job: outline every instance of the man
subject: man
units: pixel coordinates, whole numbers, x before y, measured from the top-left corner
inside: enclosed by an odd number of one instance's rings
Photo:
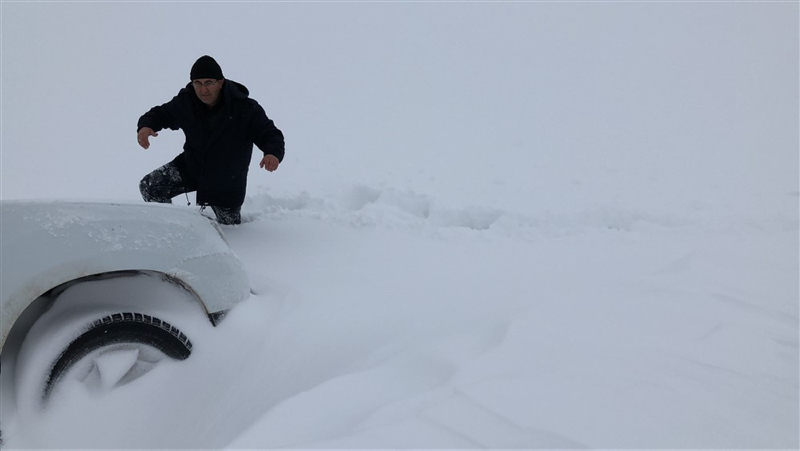
[[[284,156],[284,138],[282,133],[267,116],[264,110],[255,100],[248,97],[250,91],[241,84],[224,78],[221,68],[213,58],[207,55],[199,58],[190,69],[190,82],[169,102],[152,108],[138,120],[138,144],[145,149],[149,149],[151,137],[156,137],[161,129],[183,130],[186,138],[182,153],[168,163],[145,176],[140,183],[140,192],[146,202],[171,203],[172,198],[180,194],[197,191],[197,204],[211,207],[221,224],[241,224],[241,206],[244,202],[248,170],[254,143],[264,154],[259,166],[271,172],[278,168]]]

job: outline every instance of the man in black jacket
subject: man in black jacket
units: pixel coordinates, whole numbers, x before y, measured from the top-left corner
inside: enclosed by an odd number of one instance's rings
[[[186,138],[182,153],[170,162],[148,174],[140,181],[140,190],[144,201],[170,203],[173,197],[196,190],[198,205],[211,206],[220,224],[241,224],[241,206],[244,202],[248,169],[254,144],[265,154],[259,166],[271,172],[277,169],[284,156],[284,138],[282,133],[267,116],[264,110],[255,100],[248,97],[250,91],[241,84],[224,78],[220,67],[211,56],[203,56],[191,67],[190,82],[169,102],[152,108],[138,120],[138,144],[146,150],[150,145],[149,137],[156,137],[161,129],[183,130]]]

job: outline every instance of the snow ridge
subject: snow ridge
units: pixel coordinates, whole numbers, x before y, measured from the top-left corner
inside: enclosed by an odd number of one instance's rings
[[[787,209],[766,214],[725,213],[712,206],[695,203],[683,209],[661,209],[636,207],[619,202],[610,202],[581,210],[539,211],[534,204],[523,210],[515,210],[488,205],[448,205],[429,195],[410,190],[356,184],[329,191],[323,195],[306,192],[274,194],[268,189],[262,188],[247,199],[243,209],[246,222],[261,219],[278,220],[292,218],[303,218],[358,228],[413,229],[437,233],[462,231],[527,239],[545,238],[590,233],[601,231],[663,233],[675,232],[702,233],[774,233],[797,231],[800,225],[796,209],[792,212],[791,204],[798,199],[791,192],[784,198]]]

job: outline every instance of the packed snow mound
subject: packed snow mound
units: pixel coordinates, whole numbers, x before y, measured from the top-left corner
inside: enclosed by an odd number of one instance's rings
[[[797,218],[732,216],[729,222],[691,212],[683,215],[603,208],[572,215],[539,216],[485,207],[441,206],[433,197],[411,192],[360,185],[315,197],[307,193],[283,198],[265,193],[253,196],[247,207],[271,218],[254,223],[265,228],[263,253],[282,253],[281,263],[252,275],[266,282],[259,292],[282,298],[313,318],[317,307],[328,313],[312,323],[314,333],[328,337],[319,343],[338,358],[336,375],[282,400],[230,447],[422,447],[481,448],[530,447],[583,448],[778,447],[796,444],[797,347]],[[234,247],[248,231],[229,230]],[[284,241],[303,242],[294,256]],[[449,223],[435,219],[447,214],[465,221]],[[302,274],[293,274],[284,267],[303,268]],[[474,220],[492,218],[487,228]]]

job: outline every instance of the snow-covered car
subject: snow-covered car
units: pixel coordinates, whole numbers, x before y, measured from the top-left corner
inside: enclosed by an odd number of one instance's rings
[[[36,201],[2,201],[0,205],[0,376],[3,386],[3,409],[40,409],[68,375],[91,389],[112,389],[136,379],[163,359],[185,360],[192,351],[192,322],[198,319],[212,329],[230,309],[250,295],[249,285],[242,265],[225,240],[222,231],[215,221],[188,209],[163,204],[127,204]],[[134,352],[122,369],[114,364],[114,375],[102,374],[109,355]]]

